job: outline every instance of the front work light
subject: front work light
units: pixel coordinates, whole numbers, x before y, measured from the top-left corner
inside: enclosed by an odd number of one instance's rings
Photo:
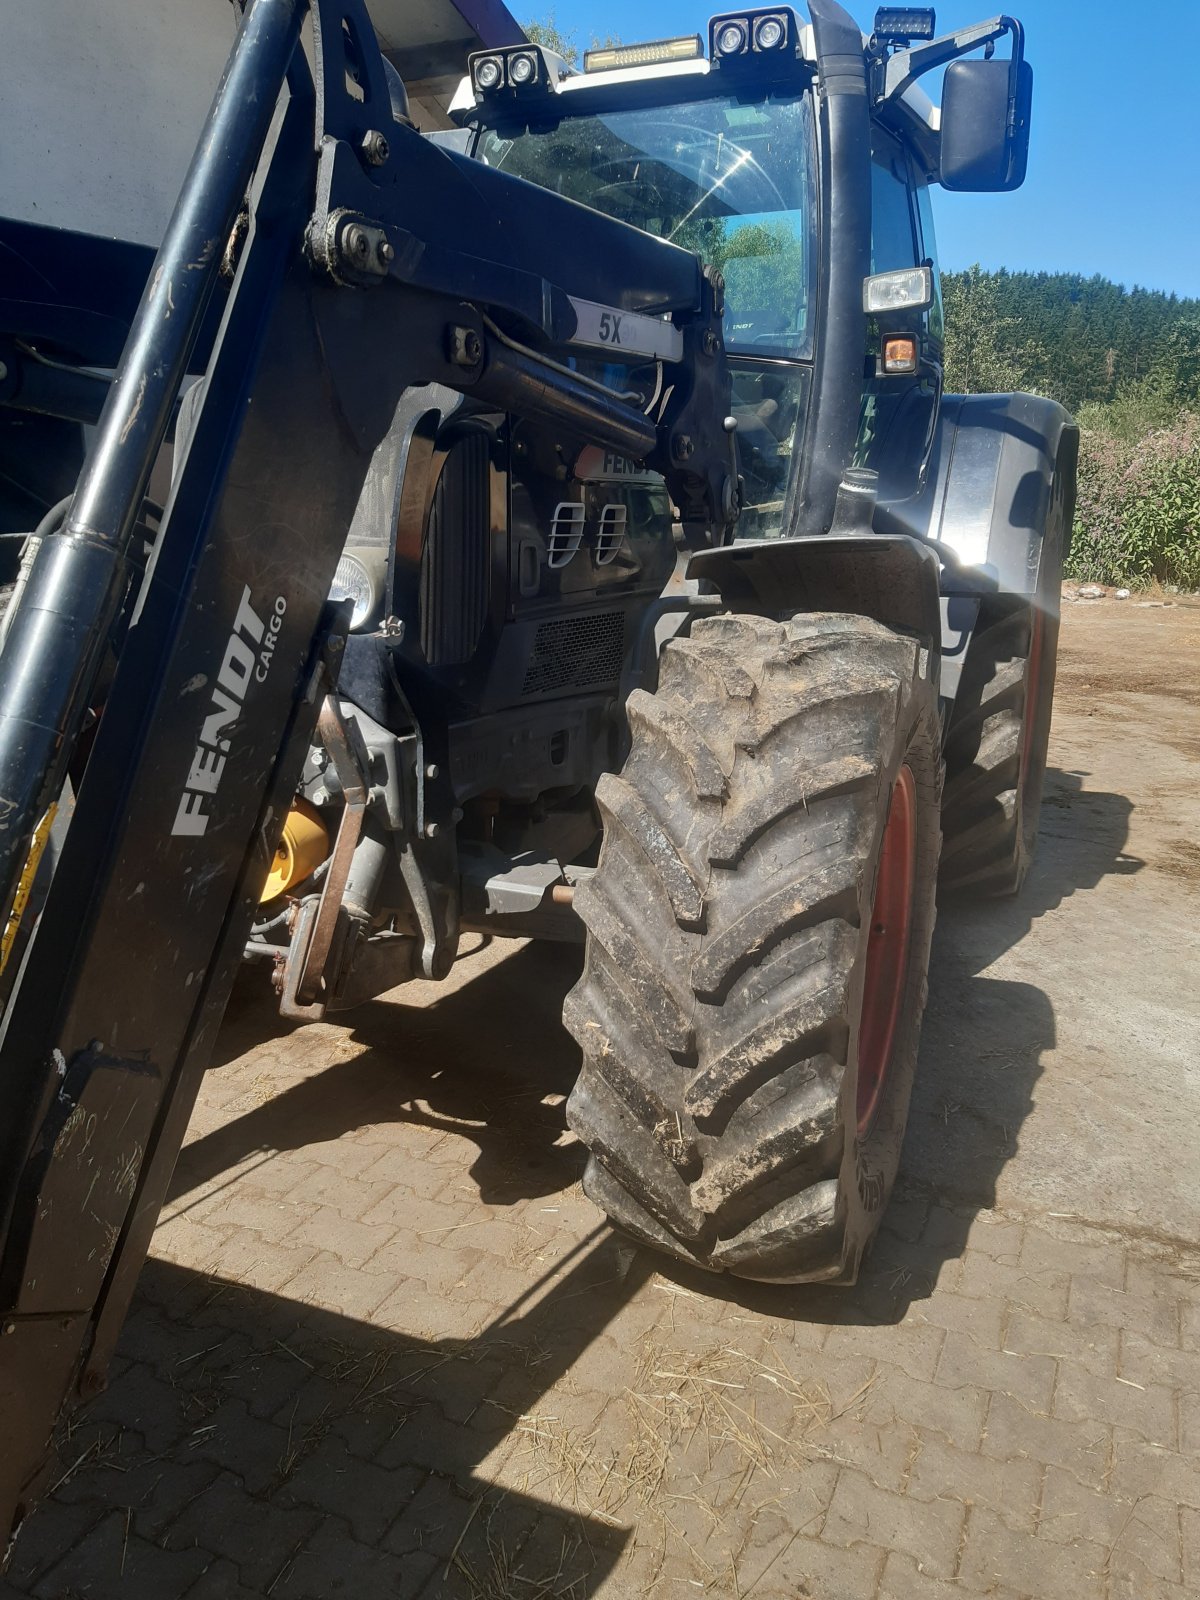
[[[703,55],[703,41],[698,34],[638,44],[606,47],[586,51],[584,57],[584,72],[589,73],[640,66],[661,64],[684,60],[700,59]]]
[[[512,92],[527,92],[534,88],[542,89],[553,84],[555,72],[548,69],[546,59],[536,46],[526,45],[476,53],[467,58],[471,84],[477,98],[495,95],[505,90]]]
[[[874,25],[874,37],[876,42],[882,44],[906,45],[913,40],[928,41],[935,37],[935,12],[933,8],[879,8],[876,14]]]
[[[756,10],[741,14],[730,14],[713,18],[709,24],[710,53],[715,66],[735,66],[739,69],[752,70],[756,62],[765,67],[772,58],[777,62],[788,56],[794,57],[797,53],[798,31],[794,11],[781,8],[772,10]]]
[[[772,15],[761,18],[755,25],[754,34],[754,46],[760,51],[770,51],[780,48],[785,44],[787,36],[787,27],[786,18]]]
[[[509,57],[508,64],[509,80],[515,86],[520,87],[533,81],[537,75],[537,58],[530,53],[520,53]]]
[[[496,57],[485,57],[473,64],[474,87],[478,90],[488,92],[500,87],[503,81],[503,68],[500,59]]]
[[[722,57],[731,57],[742,53],[747,49],[749,35],[746,23],[740,20],[733,20],[722,23],[715,32],[715,54]]]

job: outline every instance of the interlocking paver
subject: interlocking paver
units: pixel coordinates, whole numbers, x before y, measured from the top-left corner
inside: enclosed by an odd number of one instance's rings
[[[863,1474],[846,1468],[840,1475],[820,1537],[826,1542],[846,1547],[865,1541],[885,1550],[898,1549],[918,1558],[932,1575],[949,1578],[955,1575],[960,1541],[966,1518],[966,1507],[960,1500],[935,1498],[925,1501],[880,1489]]]
[[[887,1552],[877,1545],[861,1541],[848,1548],[837,1547],[809,1534],[797,1535],[782,1528],[775,1539],[756,1540],[753,1552],[748,1552],[738,1564],[738,1581],[743,1594],[753,1589],[754,1600],[820,1600],[863,1600],[876,1594]]]
[[[1111,1378],[1117,1374],[1120,1331],[1104,1324],[1082,1327],[1033,1315],[1023,1310],[1013,1309],[1008,1315],[1004,1338],[1005,1348],[1018,1354],[1046,1357],[1060,1364],[1077,1365],[1098,1377]]]
[[[1163,1384],[1137,1384],[1130,1380],[1097,1378],[1082,1369],[1069,1367],[1061,1371],[1054,1397],[1053,1416],[1076,1422],[1094,1420],[1121,1426],[1138,1433],[1149,1442],[1172,1447],[1176,1444],[1175,1394]]]
[[[212,1554],[194,1546],[186,1549],[164,1549],[160,1543],[143,1538],[138,1531],[135,1511],[118,1507],[108,1512],[98,1524],[46,1571],[28,1592],[43,1600],[63,1600],[69,1596],[126,1593],[147,1596],[184,1594],[212,1559]]]
[[[928,1381],[933,1379],[946,1336],[942,1329],[932,1325],[922,1326],[914,1322],[909,1325],[890,1325],[887,1331],[888,1363],[914,1379]],[[823,1347],[826,1358],[835,1361],[859,1359],[873,1360],[878,1358],[882,1328],[876,1325],[833,1324]]]
[[[867,1398],[864,1414],[867,1419],[881,1424],[906,1423],[913,1428],[924,1428],[939,1433],[957,1448],[973,1451],[978,1449],[983,1435],[988,1399],[986,1391],[965,1386],[948,1387],[914,1380],[881,1364],[878,1375]]]
[[[1169,1348],[1178,1348],[1180,1343],[1180,1307],[1177,1299],[1143,1290],[1136,1292],[1123,1291],[1080,1275],[1071,1280],[1069,1319],[1077,1327],[1086,1328],[1098,1323],[1124,1331],[1140,1333],[1151,1342]]]
[[[1110,1571],[1133,1561],[1152,1575],[1177,1584],[1182,1579],[1178,1507],[1163,1498],[1147,1495],[1132,1497],[1089,1489],[1060,1468],[1049,1468],[1044,1483],[1039,1537],[1069,1546],[1084,1538],[1104,1545]]]
[[[922,1570],[919,1562],[912,1556],[892,1550],[888,1555],[878,1593],[878,1600],[960,1600],[965,1591],[960,1579],[948,1580],[937,1578]],[[988,1600],[1018,1600],[1015,1590],[992,1586],[987,1589]]]
[[[935,1434],[919,1434],[907,1481],[907,1492],[916,1499],[950,1498],[994,1511],[1013,1531],[1033,1531],[1037,1521],[1042,1475],[1040,1464],[1025,1460],[1003,1461],[977,1453],[956,1450]]]
[[[322,1521],[322,1514],[307,1504],[287,1504],[278,1494],[266,1499],[249,1495],[239,1480],[229,1473],[222,1473],[204,1492],[182,1509],[168,1534],[171,1549],[197,1546],[235,1562],[243,1583],[264,1593],[294,1552]]]
[[[1006,1460],[1027,1459],[1046,1465],[1058,1465],[1071,1472],[1082,1482],[1100,1486],[1108,1469],[1111,1447],[1111,1430],[1107,1425],[1091,1420],[1071,1422],[1034,1411],[1010,1394],[995,1394],[991,1396],[982,1448],[984,1454]]]
[[[1122,1244],[1078,1236],[1067,1237],[1049,1232],[1044,1227],[1028,1226],[1023,1231],[1023,1238],[1018,1259],[1022,1266],[1032,1270],[1052,1270],[1083,1277],[1093,1283],[1106,1285],[1117,1290],[1125,1290],[1126,1250]]]
[[[994,1351],[982,1348],[971,1336],[952,1332],[947,1334],[936,1369],[935,1382],[949,1388],[968,1386],[988,1392],[1012,1395],[1034,1410],[1048,1410],[1054,1389],[1057,1364],[1047,1356],[1018,1354],[1008,1350]]]
[[[1000,1300],[1009,1305],[1052,1319],[1059,1319],[1066,1313],[1071,1279],[1063,1270],[1023,1267],[1017,1261],[999,1260],[982,1253],[969,1253],[963,1258],[956,1288],[961,1295],[992,1301]]]
[[[913,1306],[908,1319],[967,1336],[979,1347],[994,1350],[1000,1350],[1008,1308],[1003,1300],[982,1300],[945,1292]]]
[[[1083,1539],[1067,1546],[1012,1532],[995,1513],[984,1509],[973,1509],[959,1571],[966,1592],[988,1594],[991,1587],[1006,1587],[1041,1600],[1103,1600],[1106,1584],[1105,1568],[1106,1550],[1102,1544]]]

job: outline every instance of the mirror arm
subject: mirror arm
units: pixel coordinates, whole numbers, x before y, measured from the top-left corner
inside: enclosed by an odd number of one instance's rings
[[[1017,20],[1004,14],[993,19],[896,53],[887,60],[883,75],[882,89],[876,95],[876,104],[899,98],[911,84],[926,73],[996,41],[1010,33],[1013,37],[1013,58],[1023,57],[1023,27]]]

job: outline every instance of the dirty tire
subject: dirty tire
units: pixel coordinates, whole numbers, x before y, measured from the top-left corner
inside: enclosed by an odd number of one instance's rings
[[[1000,599],[985,606],[970,646],[946,741],[941,884],[943,891],[995,897],[1016,894],[1030,869],[1036,847],[1052,713],[1057,651],[1067,501],[1073,501],[1073,487],[1067,472],[1058,472],[1054,480],[1034,602]]]
[[[924,1005],[939,841],[940,761],[935,689],[918,643],[860,617],[817,614],[782,622],[736,615],[707,618],[664,648],[658,692],[635,691],[628,704],[632,748],[623,770],[597,787],[606,830],[597,872],[574,902],[588,930],[585,972],[565,1004],[565,1021],[584,1051],[581,1073],[567,1105],[568,1123],[591,1150],[583,1187],[626,1233],[688,1262],[764,1282],[852,1281],[883,1212],[898,1166]],[[898,1021],[882,1098],[865,1134],[859,1134],[859,1038],[875,882],[891,797],[906,766],[912,821],[911,933],[895,985]]]

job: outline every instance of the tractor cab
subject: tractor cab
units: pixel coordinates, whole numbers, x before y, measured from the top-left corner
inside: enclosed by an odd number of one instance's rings
[[[829,497],[814,492],[823,475],[817,413],[858,406],[856,465],[878,473],[880,498],[899,503],[919,492],[928,464],[941,390],[943,326],[930,186],[1003,187],[1023,173],[1027,77],[1019,26],[1004,19],[935,40],[933,11],[880,11],[865,50],[871,63],[871,140],[849,150],[830,117],[816,33],[787,8],[714,17],[707,34],[588,51],[581,72],[539,45],[477,54],[451,109],[477,159],[695,252],[724,280],[724,338],[730,367],[742,484],[740,540],[827,529]],[[915,83],[917,75],[952,60],[989,88],[975,111],[951,84],[953,126]],[[595,330],[607,366],[638,358],[616,326]],[[1007,32],[1013,35],[1012,60],[955,61]],[[626,370],[620,375],[655,398],[653,376]],[[976,165],[967,171],[959,152],[969,133]]]

